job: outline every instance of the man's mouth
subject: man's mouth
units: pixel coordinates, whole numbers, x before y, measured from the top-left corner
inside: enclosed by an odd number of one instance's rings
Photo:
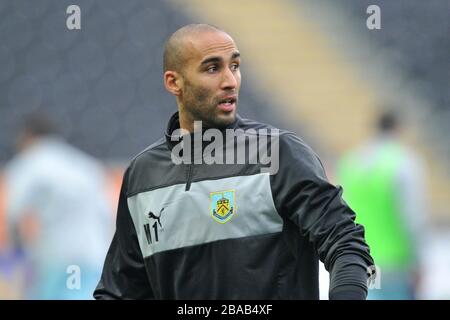
[[[237,98],[236,96],[228,96],[230,97],[226,97],[220,100],[219,99],[218,107],[222,110],[228,112],[235,110]]]

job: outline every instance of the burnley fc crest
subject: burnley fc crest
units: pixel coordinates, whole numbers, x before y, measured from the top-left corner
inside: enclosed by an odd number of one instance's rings
[[[235,198],[235,190],[226,190],[228,191],[210,192],[210,212],[213,219],[220,223],[225,223],[229,221],[234,215],[236,211]]]

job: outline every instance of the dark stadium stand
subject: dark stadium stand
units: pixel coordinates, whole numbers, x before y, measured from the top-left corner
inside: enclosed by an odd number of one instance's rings
[[[162,81],[162,60],[163,44],[166,38],[179,27],[190,22],[179,10],[175,10],[162,0],[100,1],[80,0],[75,2],[81,7],[81,30],[68,30],[66,26],[66,9],[73,1],[50,1],[44,0],[31,2],[20,0],[10,1],[0,0],[0,129],[0,163],[5,163],[12,156],[17,127],[23,115],[32,111],[44,111],[52,116],[69,142],[106,161],[125,162],[138,152],[162,136],[165,125],[171,113],[176,110],[175,99],[165,91]],[[263,121],[277,122],[268,106],[252,92],[251,83],[246,82],[241,91],[240,114],[249,117],[257,116]]]
[[[369,5],[376,4],[381,8],[381,14],[382,28],[376,32],[366,33],[368,40],[396,52],[400,58],[396,61],[401,67],[408,77],[419,83],[423,94],[430,101],[433,109],[428,111],[434,115],[434,120],[440,123],[449,136],[450,132],[448,125],[450,114],[450,44],[449,40],[450,24],[449,14],[450,10],[450,2],[446,0],[420,1],[396,0],[397,1],[381,0],[374,1],[368,0],[361,0],[357,1],[340,1],[339,5],[351,12],[356,24],[363,24],[368,15],[363,15]]]

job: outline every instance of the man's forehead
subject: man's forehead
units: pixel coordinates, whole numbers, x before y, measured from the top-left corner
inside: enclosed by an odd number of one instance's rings
[[[229,35],[224,32],[201,32],[201,33],[187,37],[185,44],[187,50],[193,59],[202,59],[205,57],[216,54],[220,54],[237,51],[237,47],[233,39]]]

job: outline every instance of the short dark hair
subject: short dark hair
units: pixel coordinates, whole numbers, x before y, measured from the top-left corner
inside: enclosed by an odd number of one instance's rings
[[[399,124],[398,114],[393,110],[386,110],[381,113],[378,119],[378,121],[377,126],[379,131],[384,132],[391,132],[397,129]]]
[[[174,71],[181,72],[185,59],[183,55],[183,41],[187,35],[200,32],[212,31],[225,32],[219,28],[213,25],[207,24],[189,24],[180,28],[173,33],[166,42],[164,47],[163,62],[163,68],[164,72],[170,70]]]
[[[41,113],[31,113],[24,116],[22,123],[22,131],[23,131],[33,136],[45,136],[55,134],[57,133],[57,129],[54,123],[50,119],[50,117],[45,114]]]

